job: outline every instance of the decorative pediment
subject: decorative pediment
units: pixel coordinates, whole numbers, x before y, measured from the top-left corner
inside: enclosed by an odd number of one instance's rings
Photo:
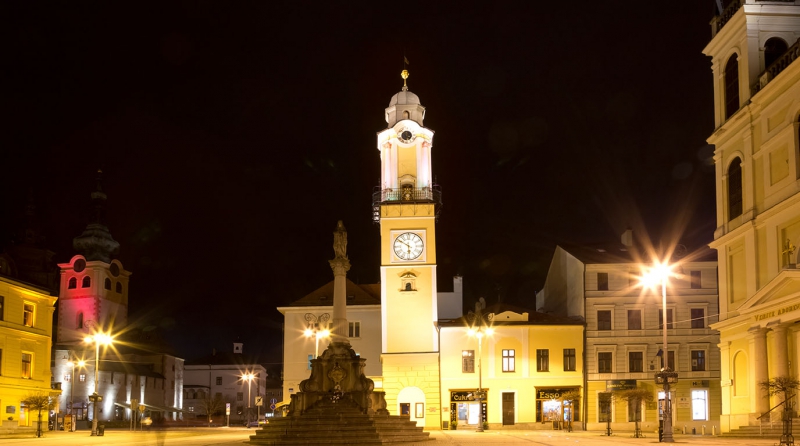
[[[800,312],[800,269],[783,269],[775,278],[739,307],[740,317],[751,318],[760,325],[769,323],[782,318],[787,318],[789,313]]]

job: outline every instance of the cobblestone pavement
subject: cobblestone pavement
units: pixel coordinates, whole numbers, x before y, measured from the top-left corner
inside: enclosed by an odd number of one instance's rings
[[[564,445],[589,446],[640,445],[647,445],[659,443],[657,434],[648,434],[643,438],[633,438],[631,433],[622,433],[606,436],[599,432],[577,432],[522,430],[486,431],[482,433],[471,431],[431,431],[431,436],[436,442],[412,443],[416,445],[434,444],[443,445],[466,445],[479,444],[483,446],[521,444],[547,446]],[[736,438],[675,434],[675,444],[682,445],[724,446],[770,446],[779,444],[779,438]]]

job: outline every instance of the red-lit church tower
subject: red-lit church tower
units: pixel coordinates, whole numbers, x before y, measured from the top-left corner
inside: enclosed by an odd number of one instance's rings
[[[86,335],[95,331],[114,332],[114,327],[122,328],[127,324],[129,272],[124,269],[120,261],[112,258],[118,252],[119,243],[114,240],[103,221],[105,205],[107,197],[103,190],[98,176],[97,189],[91,194],[94,216],[81,235],[73,239],[73,246],[78,253],[68,263],[60,264],[60,289],[58,305],[57,340],[60,345],[81,343]]]

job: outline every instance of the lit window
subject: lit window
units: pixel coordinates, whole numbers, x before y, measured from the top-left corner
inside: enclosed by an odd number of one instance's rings
[[[474,373],[474,350],[462,350],[462,373]]]
[[[65,374],[64,376],[64,380],[65,382],[69,382],[71,378],[71,375],[69,374]]]
[[[25,326],[32,327],[34,326],[34,304],[25,303],[23,306],[23,323]]]
[[[33,353],[28,353],[22,352],[22,359],[21,364],[22,368],[21,373],[21,377],[25,379],[32,379],[32,361]]]
[[[515,350],[511,349],[502,349],[502,372],[515,372]]]
[[[79,381],[81,382],[85,382],[86,378],[86,375],[84,374],[80,374],[79,377]]]
[[[705,390],[692,390],[691,394],[692,398],[692,419],[698,421],[703,421],[708,420],[708,392]]]

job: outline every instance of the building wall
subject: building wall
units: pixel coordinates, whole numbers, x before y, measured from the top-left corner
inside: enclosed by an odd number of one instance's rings
[[[61,392],[51,390],[50,358],[52,342],[52,323],[56,298],[49,295],[48,291],[5,277],[0,277],[0,295],[3,299],[2,314],[0,321],[0,395],[0,404],[3,420],[7,421],[9,417],[23,426],[32,426],[38,415],[29,414],[22,410],[21,400],[32,394],[43,394],[57,397]],[[26,303],[34,306],[34,316],[32,326],[23,325],[23,310]],[[29,377],[23,377],[23,354],[32,354],[31,372]],[[47,422],[47,413],[42,420]]]
[[[218,394],[222,396],[223,400],[231,406],[230,416],[231,424],[242,422],[247,418],[248,397],[250,400],[249,405],[255,417],[256,410],[263,415],[268,408],[266,404],[257,409],[254,398],[258,396],[264,397],[266,393],[266,382],[267,372],[263,366],[256,364],[243,365],[235,364],[222,364],[218,365],[186,365],[184,373],[184,386],[200,386],[207,387],[211,398]],[[250,384],[240,378],[245,373],[254,373],[259,377]],[[204,413],[200,405],[196,404],[194,412],[199,414]]]

